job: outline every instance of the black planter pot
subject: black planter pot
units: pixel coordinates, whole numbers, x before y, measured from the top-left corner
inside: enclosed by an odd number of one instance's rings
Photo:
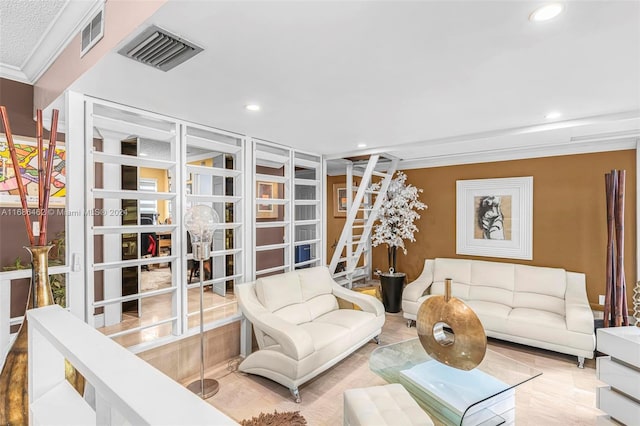
[[[405,273],[382,273],[380,276],[381,288],[383,303],[386,312],[392,313],[396,313],[401,311],[402,292],[406,275]]]

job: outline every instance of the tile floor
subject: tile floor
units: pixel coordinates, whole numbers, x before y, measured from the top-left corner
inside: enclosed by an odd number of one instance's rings
[[[256,416],[261,412],[286,411],[300,411],[305,417],[309,425],[341,425],[343,414],[343,391],[350,388],[372,386],[385,384],[384,380],[369,370],[368,359],[376,344],[368,343],[346,359],[300,388],[302,403],[296,404],[292,399],[287,388],[259,376],[246,375],[236,371],[230,371],[240,359],[232,359],[208,370],[206,376],[219,379],[220,389],[218,394],[208,399],[209,403],[238,421]],[[596,408],[595,388],[601,383],[595,378],[595,360],[588,360],[584,369],[577,369],[575,357],[490,339],[489,345],[491,349],[543,371],[543,375],[516,388],[516,422],[517,426],[613,424],[602,418],[603,413]],[[381,335],[381,344],[389,344],[417,336],[416,327],[408,328],[401,314],[387,314],[387,320]],[[191,377],[183,383],[189,383],[197,377]]]

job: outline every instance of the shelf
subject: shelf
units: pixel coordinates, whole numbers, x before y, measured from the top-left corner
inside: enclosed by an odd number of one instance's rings
[[[309,265],[314,263],[319,262],[320,259],[316,258],[297,263],[294,264],[294,267],[299,267]]]
[[[289,199],[266,198],[265,198],[255,198],[255,205],[264,204],[285,205],[285,204],[289,203]]]
[[[144,157],[124,155],[112,154],[102,153],[104,152],[92,151],[94,163],[116,164],[137,167],[142,167],[167,170],[175,167],[176,163],[172,161],[149,159]]]
[[[171,225],[149,225],[129,226],[125,225],[121,226],[96,226],[92,227],[94,235],[120,234],[137,233],[149,233],[172,232],[177,228],[177,225],[169,224]]]
[[[176,260],[178,258],[175,256],[155,256],[157,257],[141,258],[143,259],[124,260],[111,262],[97,263],[93,265],[93,270],[98,271],[110,269],[126,268],[130,267],[148,265],[154,264],[171,262]]]
[[[322,240],[318,239],[311,239],[309,240],[297,241],[293,244],[296,246],[298,246],[308,244],[313,244],[318,243]]]
[[[237,177],[242,174],[242,170],[226,169],[215,167],[198,166],[192,165],[187,165],[186,169],[188,173],[192,173],[200,175],[216,176],[227,177]]]
[[[311,200],[301,199],[297,199],[293,201],[296,206],[319,206],[321,202],[320,200]]]
[[[302,167],[315,169],[320,167],[321,163],[320,162],[316,162],[309,160],[296,158],[294,161],[295,166],[299,166]]]
[[[263,182],[280,183],[284,184],[288,182],[288,178],[282,176],[263,174],[255,174],[255,180],[258,181]]]
[[[310,186],[317,187],[321,184],[319,180],[306,179],[300,178],[296,178],[294,181],[295,185],[306,186]]]
[[[289,245],[289,243],[281,243],[279,244],[274,244],[258,246],[255,247],[255,251],[258,252],[287,248]]]
[[[227,143],[192,135],[187,135],[187,146],[195,147],[211,152],[234,154],[238,153],[242,150],[241,146],[229,144]]]
[[[95,189],[91,189],[94,199],[117,199],[154,200],[171,200],[176,197],[176,193],[160,192],[150,192],[130,190],[115,190]]]
[[[187,195],[186,198],[187,202],[205,203],[209,202],[216,203],[234,203],[238,202],[242,200],[242,198],[237,196],[210,195]]]
[[[294,223],[295,226],[301,226],[316,225],[320,223],[320,220],[318,219],[309,219],[307,220],[296,220]]]
[[[281,165],[288,164],[290,159],[288,155],[280,155],[273,153],[263,151],[255,150],[256,161],[265,160]]]
[[[178,289],[175,287],[169,287],[156,290],[150,291],[141,292],[129,295],[109,299],[95,302],[93,303],[93,307],[101,307],[117,303],[127,302],[156,296],[174,292]]]
[[[268,273],[280,271],[285,272],[287,268],[288,270],[289,265],[285,263],[285,265],[278,266],[256,271],[256,276],[261,275],[267,274]]]
[[[173,130],[164,130],[131,122],[104,116],[94,113],[93,116],[93,123],[94,127],[111,131],[123,134],[123,138],[132,135],[143,138],[153,139],[161,141],[171,141],[175,139],[175,132]],[[167,122],[166,124],[171,124]]]
[[[254,225],[255,228],[274,228],[287,226],[290,222],[288,221],[270,221],[266,222],[262,221],[264,222],[256,222]]]

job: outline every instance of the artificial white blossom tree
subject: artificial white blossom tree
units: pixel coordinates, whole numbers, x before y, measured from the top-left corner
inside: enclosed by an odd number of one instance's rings
[[[389,267],[392,274],[396,269],[396,253],[398,248],[402,249],[406,256],[407,251],[404,244],[404,240],[415,241],[414,233],[419,231],[414,221],[422,216],[416,210],[424,210],[428,206],[419,200],[419,195],[423,190],[406,183],[407,175],[400,171],[390,183],[383,203],[378,213],[377,222],[374,226],[374,231],[371,244],[375,247],[381,244],[386,244],[388,248]],[[380,190],[380,183],[373,183],[370,189],[375,190]]]

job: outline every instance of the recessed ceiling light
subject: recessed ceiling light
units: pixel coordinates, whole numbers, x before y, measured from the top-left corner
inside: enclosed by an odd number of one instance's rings
[[[562,113],[561,113],[557,111],[553,111],[545,115],[545,118],[548,119],[556,119],[562,116]]]
[[[140,156],[144,157],[149,155],[148,154],[143,152],[141,152],[137,155]]]
[[[549,20],[554,18],[562,12],[564,8],[563,4],[559,3],[552,3],[543,6],[537,9],[530,14],[529,20],[533,22],[541,22]]]
[[[261,109],[260,105],[256,104],[247,104],[244,108],[250,111],[258,111]]]
[[[363,148],[367,147],[367,144],[365,143],[358,143],[357,146],[359,148]]]

